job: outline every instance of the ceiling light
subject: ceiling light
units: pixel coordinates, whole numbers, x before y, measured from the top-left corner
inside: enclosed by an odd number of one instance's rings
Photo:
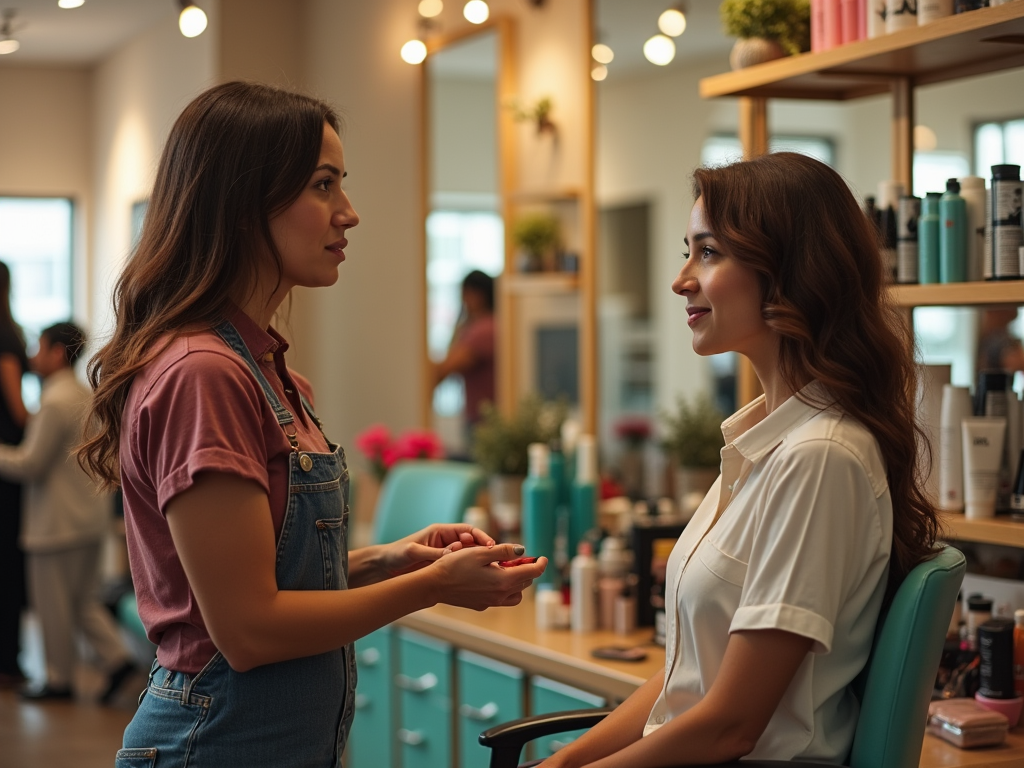
[[[58,0],[58,6],[63,9],[71,9],[80,7],[84,4],[85,0]]]
[[[674,59],[675,53],[675,45],[672,39],[664,35],[659,34],[653,36],[646,41],[643,47],[644,56],[652,63],[659,66],[664,66],[670,63]]]
[[[489,8],[485,0],[470,0],[465,5],[463,11],[464,17],[470,22],[474,24],[482,24],[489,18]]]
[[[418,7],[418,11],[421,16],[425,18],[433,18],[439,15],[443,9],[443,0],[420,0]]]
[[[599,43],[592,46],[592,56],[594,60],[601,64],[607,64],[612,62],[614,58],[614,52],[607,44]]]
[[[0,55],[5,55],[15,53],[20,47],[20,43],[12,37],[13,31],[12,24],[15,13],[14,9],[7,9],[3,11],[2,21],[0,19]]]
[[[4,55],[14,53],[20,48],[20,44],[16,39],[5,38],[0,40],[0,55]]]
[[[596,64],[591,71],[591,76],[593,80],[599,82],[607,79],[608,71],[607,67],[602,64]]]
[[[425,43],[418,39],[413,39],[405,43],[402,47],[400,53],[402,59],[407,63],[415,65],[423,62],[427,55],[427,49]]]
[[[201,34],[206,28],[208,23],[206,14],[197,6],[187,0],[179,0],[182,7],[179,17],[179,28],[182,35],[188,38],[193,38]]]
[[[662,13],[659,17],[658,22],[658,27],[661,32],[670,37],[678,37],[686,30],[686,18],[682,10],[678,8],[670,8]]]

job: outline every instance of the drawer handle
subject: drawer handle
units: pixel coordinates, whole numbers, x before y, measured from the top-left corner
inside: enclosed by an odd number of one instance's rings
[[[567,746],[575,740],[572,739],[568,739],[564,741],[558,740],[553,740],[549,742],[548,747],[552,754],[562,749]]]
[[[380,653],[378,649],[374,648],[369,648],[356,654],[357,662],[368,667],[376,666],[380,659]]]
[[[395,684],[402,689],[412,692],[423,692],[431,689],[438,685],[439,680],[435,674],[429,672],[418,678],[413,678],[403,674],[399,674],[395,676]]]
[[[412,746],[419,746],[425,743],[426,740],[420,732],[408,730],[403,728],[398,730],[397,735],[398,740],[407,745]]]
[[[363,694],[357,693],[354,699],[354,706],[356,710],[366,709],[365,708],[370,705],[370,699],[367,695]]]
[[[460,715],[472,720],[479,721],[489,721],[495,718],[499,711],[498,705],[494,702],[489,702],[479,709],[466,704],[460,705],[459,710]]]

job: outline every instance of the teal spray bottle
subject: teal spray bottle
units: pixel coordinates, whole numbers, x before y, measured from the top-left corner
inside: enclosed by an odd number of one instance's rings
[[[568,549],[570,553],[576,553],[579,545],[589,531],[596,526],[597,491],[597,457],[595,439],[590,435],[581,435],[578,440],[576,450],[576,471],[572,486],[572,496],[569,523]]]
[[[528,446],[528,474],[522,485],[522,518],[521,522],[524,545],[529,556],[545,556],[553,563],[556,531],[556,490],[550,474],[550,452],[547,445],[540,443],[534,443]],[[555,580],[557,569],[550,566],[536,582],[541,583],[549,583]]]

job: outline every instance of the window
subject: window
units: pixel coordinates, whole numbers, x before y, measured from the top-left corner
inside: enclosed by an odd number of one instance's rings
[[[835,146],[833,141],[827,137],[778,135],[769,138],[769,152],[785,151],[796,152],[813,157],[833,167],[835,160]],[[707,138],[702,146],[701,161],[702,165],[722,165],[737,161],[742,159],[742,146],[738,137],[731,134],[719,134]]]
[[[72,235],[73,205],[69,198],[0,197],[0,259],[10,267],[12,283],[11,304],[13,317],[24,329],[30,347],[34,345],[40,331],[49,325],[70,318],[72,313]],[[38,382],[35,377],[24,377],[23,387],[26,404],[33,407],[38,401]]]
[[[987,122],[976,125],[974,129],[974,163],[975,175],[991,180],[991,165],[1008,164],[1024,165],[1024,117],[1000,122]]]

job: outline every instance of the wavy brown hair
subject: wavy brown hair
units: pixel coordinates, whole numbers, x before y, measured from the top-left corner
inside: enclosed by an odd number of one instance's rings
[[[257,83],[228,82],[206,90],[187,106],[172,127],[161,157],[140,238],[116,283],[113,295],[115,328],[111,338],[90,361],[87,372],[95,392],[84,443],[77,449],[80,463],[107,487],[117,486],[122,415],[134,377],[165,348],[167,342],[188,328],[209,327],[223,320],[232,302],[245,301],[254,294],[262,254],[270,254],[281,277],[281,257],[270,235],[269,220],[296,200],[314,171],[319,158],[325,122],[337,131],[340,119],[331,107],[316,99]]]
[[[864,425],[877,440],[886,468],[893,509],[893,535],[886,602],[911,568],[932,556],[940,526],[933,506],[924,493],[922,470],[931,460],[928,443],[916,419],[917,373],[911,329],[889,296],[877,234],[841,176],[822,162],[796,153],[775,153],[727,166],[697,169],[694,174],[694,197],[703,198],[705,214],[716,237],[727,246],[730,255],[754,270],[761,280],[762,316],[780,338],[779,370],[793,392],[813,378],[825,385],[836,402],[808,403],[821,409],[834,405]]]

